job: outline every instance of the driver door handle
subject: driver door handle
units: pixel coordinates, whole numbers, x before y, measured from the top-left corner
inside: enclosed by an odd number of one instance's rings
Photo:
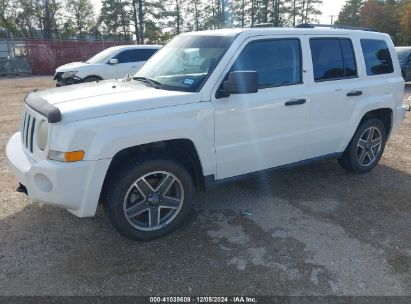
[[[361,91],[354,91],[347,93],[348,98],[349,97],[360,96],[364,93]]]
[[[291,100],[290,100],[286,102],[285,101],[285,106],[288,106],[301,105],[306,103],[306,99],[293,99]]]

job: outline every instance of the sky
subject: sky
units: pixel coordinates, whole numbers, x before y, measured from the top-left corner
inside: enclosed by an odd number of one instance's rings
[[[340,10],[346,1],[347,0],[323,0],[323,4],[320,8],[320,10],[324,13],[318,18],[320,19],[320,23],[329,24],[330,24],[331,20],[330,14],[331,15],[335,15],[334,20],[335,20]],[[99,13],[101,6],[101,1],[99,0],[91,0],[91,1],[95,7],[97,13]]]

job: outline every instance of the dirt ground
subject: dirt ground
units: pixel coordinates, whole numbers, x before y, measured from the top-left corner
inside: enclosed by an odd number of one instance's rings
[[[10,174],[4,152],[7,141],[19,127],[24,95],[34,88],[46,88],[54,85],[49,76],[0,80],[0,199],[0,295],[258,295],[411,295],[411,121],[409,112],[400,130],[390,139],[380,165],[371,173],[359,176],[348,174],[339,167],[336,161],[325,161],[305,167],[273,173],[265,177],[228,185],[206,193],[195,195],[193,217],[182,228],[168,236],[152,242],[141,243],[131,241],[119,236],[111,227],[101,207],[94,218],[80,219],[59,208],[31,203],[26,196],[15,192],[17,182]],[[411,95],[411,86],[407,86],[407,93]],[[250,215],[241,215],[246,210]]]

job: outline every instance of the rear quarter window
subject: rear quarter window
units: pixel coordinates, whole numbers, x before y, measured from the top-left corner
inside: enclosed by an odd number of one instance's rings
[[[361,39],[361,44],[365,62],[366,66],[367,74],[369,76],[385,74],[389,74],[394,72],[393,63],[389,49],[387,44],[384,40],[368,39]]]

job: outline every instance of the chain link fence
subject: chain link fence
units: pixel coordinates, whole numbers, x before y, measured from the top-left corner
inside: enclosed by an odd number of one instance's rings
[[[11,75],[30,75],[31,71],[27,61],[25,50],[25,41],[16,40],[9,38],[11,39],[0,39],[0,76]]]

